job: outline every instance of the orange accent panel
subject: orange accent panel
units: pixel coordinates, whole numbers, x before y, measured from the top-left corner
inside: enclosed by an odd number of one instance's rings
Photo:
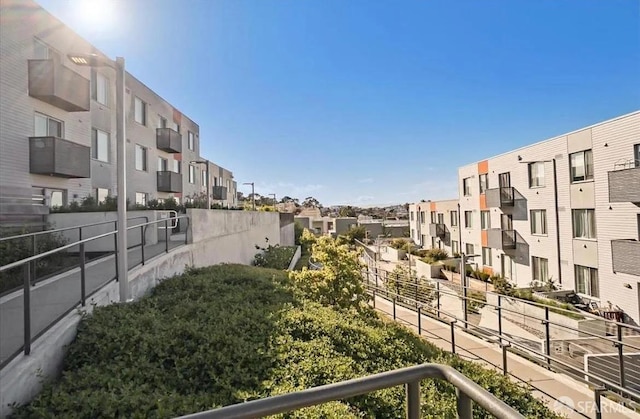
[[[478,174],[487,174],[489,170],[488,169],[488,160],[485,160],[478,163]]]
[[[430,211],[436,211],[436,202],[430,202]]]
[[[181,161],[182,161],[182,154],[180,153],[178,153],[173,155],[174,159],[174,160]]]
[[[485,210],[487,209],[486,196],[485,194],[480,194],[479,197],[480,210]]]
[[[493,269],[490,267],[483,267],[483,272],[490,275],[493,275]]]
[[[488,247],[488,234],[487,230],[481,230],[481,243],[482,247]]]
[[[177,197],[182,197],[183,193],[174,193],[174,196]]]
[[[174,108],[173,111],[173,122],[178,124],[181,125],[182,117],[182,113],[178,110]]]

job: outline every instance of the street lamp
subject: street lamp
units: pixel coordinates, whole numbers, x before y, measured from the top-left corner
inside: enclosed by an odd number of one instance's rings
[[[256,210],[255,203],[255,202],[254,183],[255,182],[246,182],[248,183],[243,183],[243,185],[251,185],[252,191],[252,208],[254,212]]]
[[[129,298],[128,267],[127,222],[126,169],[126,159],[125,114],[124,110],[125,98],[125,61],[123,57],[116,57],[116,61],[94,54],[69,54],[68,59],[77,65],[92,67],[109,67],[114,69],[116,73],[116,112],[117,166],[117,265],[116,269],[119,284],[120,302],[126,302]]]
[[[273,197],[274,207],[274,211],[278,212],[277,211],[276,204],[276,194],[274,193],[270,193],[272,194],[268,194],[268,196],[272,196]]]
[[[211,209],[211,205],[210,192],[211,191],[210,184],[209,161],[207,160],[193,160],[195,161],[190,161],[190,164],[205,164],[206,166],[206,195],[207,209]]]

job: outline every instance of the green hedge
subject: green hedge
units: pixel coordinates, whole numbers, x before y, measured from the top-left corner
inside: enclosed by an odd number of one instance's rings
[[[530,418],[557,418],[526,390],[497,373],[439,350],[403,327],[380,318],[373,310],[341,311],[306,300],[291,285],[285,272],[247,266],[219,265],[193,271],[160,283],[151,295],[135,303],[99,307],[81,322],[78,333],[65,358],[63,374],[59,382],[46,384],[44,390],[27,406],[19,407],[13,416],[19,418],[92,417],[166,418],[367,375],[426,362],[446,363],[459,370]],[[346,400],[310,408],[282,417],[337,418],[362,417],[395,418],[404,416],[404,388],[397,387]],[[422,417],[441,418],[455,416],[455,388],[439,380],[424,380],[422,388]],[[490,417],[475,406],[474,417]]]

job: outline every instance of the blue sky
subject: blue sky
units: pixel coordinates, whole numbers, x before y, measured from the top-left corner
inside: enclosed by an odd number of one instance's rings
[[[633,0],[418,0],[312,0],[39,0],[40,4],[110,56],[125,56],[129,71],[200,125],[201,154],[233,171],[238,183],[255,181],[257,193],[301,197],[312,195],[326,205],[348,203],[362,205],[397,203],[456,197],[456,167],[640,108],[640,2]]]

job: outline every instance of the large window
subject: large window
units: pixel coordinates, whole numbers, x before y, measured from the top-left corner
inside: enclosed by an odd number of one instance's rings
[[[463,179],[463,190],[464,196],[471,196],[471,178],[467,178]]]
[[[479,190],[480,194],[483,194],[489,187],[488,178],[488,174],[483,174],[479,175]]]
[[[548,259],[532,256],[532,276],[534,281],[544,282],[549,279],[548,274]]]
[[[104,202],[109,195],[109,189],[103,188],[96,188],[95,193],[96,200],[99,204],[100,203]]]
[[[48,189],[49,195],[49,205],[51,208],[60,207],[66,205],[66,201],[67,191],[58,189]]]
[[[480,212],[481,218],[481,229],[486,230],[491,228],[490,217],[490,212],[488,211],[482,211]]]
[[[586,150],[576,153],[570,154],[570,168],[571,182],[576,182],[588,180],[593,179],[593,161],[592,150]]]
[[[63,123],[60,121],[43,114],[39,113],[35,113],[34,128],[34,136],[39,137],[52,136],[60,138],[63,138]]]
[[[458,225],[458,211],[452,211],[450,212],[451,220],[451,226],[454,227]]]
[[[135,166],[136,170],[145,171],[147,171],[147,148],[141,146],[137,144],[136,143],[135,150]]]
[[[413,221],[414,221],[414,213],[412,210],[410,213],[410,220]]]
[[[52,58],[51,50],[49,46],[41,40],[34,38],[34,42],[33,46],[34,48],[33,59],[47,59]]]
[[[438,224],[444,224],[444,214],[442,213],[438,213],[437,216],[437,220]]]
[[[466,211],[464,212],[465,224],[465,228],[472,228],[472,211]]]
[[[474,245],[468,243],[465,245],[466,255],[473,255],[474,253]]]
[[[206,188],[208,183],[207,180],[207,173],[204,169],[201,173],[201,180],[202,186]]]
[[[191,165],[189,165],[189,183],[194,184],[195,182],[196,177],[196,173],[195,166]]]
[[[636,167],[640,167],[640,144],[635,144],[634,147],[634,166]]]
[[[195,148],[195,137],[193,132],[189,131],[188,132],[188,146],[189,150],[194,150]]]
[[[158,157],[158,171],[168,171],[168,159],[162,158],[163,157]]]
[[[460,250],[459,247],[459,242],[454,240],[451,241],[451,246],[452,254],[458,254]]]
[[[598,269],[588,267],[577,265],[575,265],[575,285],[577,293],[583,294],[598,298],[599,296]]]
[[[108,106],[109,90],[109,79],[103,75],[99,73],[93,68],[91,72],[91,77],[92,99],[96,100],[99,103]]]
[[[572,209],[573,227],[573,238],[590,239],[596,239],[595,209]]]
[[[431,211],[433,212],[430,212],[430,217],[432,225],[433,224],[437,223],[437,213],[435,211]]]
[[[177,160],[173,160],[173,171],[176,173],[181,173],[181,161]]]
[[[146,206],[147,204],[147,193],[137,192],[136,193],[135,197],[136,201],[135,201],[138,206],[139,205]]]
[[[167,128],[167,119],[160,115],[158,115],[158,124],[157,128]]]
[[[546,210],[530,210],[531,228],[531,234],[538,235],[547,235],[547,225]]]
[[[538,187],[545,187],[545,162],[535,162],[529,164],[529,188]]]
[[[91,147],[92,158],[104,162],[109,162],[109,134],[103,131],[95,129],[92,129],[92,149]]]
[[[423,224],[425,223],[426,219],[426,213],[425,211],[421,211],[420,214],[420,223]]]
[[[146,103],[139,98],[135,96],[134,103],[134,118],[136,122],[142,125],[146,125]]]
[[[483,247],[482,250],[482,262],[483,266],[492,266],[492,249],[487,247]]]

